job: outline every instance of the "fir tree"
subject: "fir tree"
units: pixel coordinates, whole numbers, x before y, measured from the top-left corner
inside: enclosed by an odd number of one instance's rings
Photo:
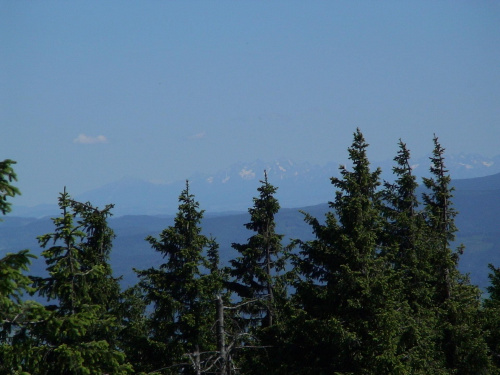
[[[424,217],[419,207],[416,191],[418,185],[410,163],[410,153],[405,144],[400,140],[398,153],[394,160],[396,164],[393,168],[395,183],[386,182],[382,192],[384,203],[383,211],[386,218],[385,227],[383,233],[383,245],[382,249],[394,270],[392,284],[392,289],[399,289],[400,304],[408,310],[405,325],[398,347],[399,352],[404,354],[408,365],[414,373],[428,374],[443,371],[444,366],[435,348],[434,328],[436,324],[436,317],[433,304],[434,286],[431,253],[427,241],[427,234]]]
[[[145,367],[149,371],[161,370],[165,373],[176,373],[182,370],[185,373],[201,374],[208,352],[216,351],[213,328],[216,314],[215,307],[216,296],[221,293],[222,283],[213,281],[214,273],[203,273],[212,266],[207,260],[204,252],[211,248],[212,258],[216,249],[216,242],[201,234],[200,224],[203,214],[189,189],[189,185],[186,181],[186,186],[179,198],[179,210],[174,221],[174,225],[163,230],[158,239],[150,236],[147,240],[153,248],[164,256],[165,262],[158,267],[137,272],[141,280],[140,285],[144,290],[146,303],[152,304],[152,311],[148,319],[149,331],[148,349],[150,356]]]
[[[500,268],[495,267],[491,264],[487,265],[491,271],[488,276],[491,284],[487,287],[488,297],[484,301],[484,326],[486,334],[486,340],[492,357],[492,361],[495,366],[497,373],[500,373]]]
[[[232,246],[241,256],[232,260],[230,273],[234,278],[234,282],[230,283],[230,287],[242,298],[244,302],[251,300],[260,301],[256,303],[247,304],[247,312],[250,321],[258,320],[250,324],[265,327],[272,326],[275,316],[276,273],[283,270],[283,247],[281,243],[283,235],[276,233],[275,216],[280,208],[278,201],[274,196],[277,189],[268,182],[267,173],[265,171],[263,180],[258,190],[260,196],[253,199],[254,205],[248,211],[250,215],[250,222],[244,226],[255,233],[243,244],[233,243]]]
[[[457,214],[452,204],[452,194],[451,179],[444,163],[444,149],[439,142],[437,137],[434,137],[434,148],[431,160],[431,177],[422,179],[427,190],[423,195],[424,207],[427,224],[427,244],[431,252],[430,258],[432,266],[432,282],[434,286],[433,302],[437,316],[436,338],[438,352],[442,354],[444,363],[448,371],[460,374],[476,374],[487,373],[490,367],[490,363],[479,316],[480,302],[480,292],[478,288],[470,284],[467,276],[460,273],[457,268],[459,257],[463,250],[463,246],[458,247],[454,252],[451,247],[457,230],[454,219]]]
[[[27,250],[23,250],[16,253],[8,253],[0,259],[0,374],[24,374],[24,363],[29,354],[29,327],[46,319],[47,313],[41,304],[25,299],[26,294],[33,291],[31,279],[26,274],[32,259],[36,257]],[[9,159],[0,162],[0,212],[4,215],[11,211],[11,205],[7,198],[20,194],[18,188],[12,185],[12,181],[17,181],[17,177],[12,165],[16,163]]]
[[[118,333],[117,338],[120,348],[125,354],[128,362],[132,364],[136,372],[142,374],[142,371],[148,371],[150,367],[148,363],[151,356],[148,338],[147,305],[144,299],[144,292],[138,284],[125,290],[120,296],[120,303],[117,316],[119,317],[121,330]]]
[[[287,301],[286,290],[282,273],[285,266],[285,250],[282,244],[283,235],[276,233],[275,215],[279,212],[280,206],[275,196],[277,189],[268,180],[266,170],[260,186],[257,190],[259,195],[253,199],[253,207],[249,208],[250,221],[244,226],[255,233],[244,243],[233,243],[232,247],[238,252],[240,256],[230,261],[232,267],[229,272],[233,279],[227,286],[240,296],[239,307],[240,319],[242,323],[242,330],[247,333],[244,346],[248,349],[240,351],[242,360],[242,372],[250,374],[269,373],[271,363],[282,360],[276,346],[276,337],[280,336],[283,323],[283,308]]]
[[[14,197],[16,195],[20,195],[20,192],[18,188],[12,185],[12,181],[17,181],[17,176],[12,166],[17,163],[14,160],[6,159],[0,162],[0,212],[4,215],[11,211],[11,203],[6,200],[10,197]]]
[[[391,283],[393,278],[385,256],[381,255],[381,233],[384,228],[379,187],[380,170],[371,171],[366,153],[367,146],[359,128],[354,135],[354,142],[348,150],[353,166],[352,172],[343,166],[339,167],[343,178],[331,178],[332,183],[337,189],[335,201],[329,203],[334,212],[327,213],[325,224],[321,224],[316,218],[306,215],[306,220],[312,227],[316,239],[302,244],[301,259],[298,265],[302,277],[297,286],[297,296],[304,312],[296,315],[297,327],[306,333],[294,332],[295,340],[302,336],[301,341],[310,345],[301,348],[301,358],[306,360],[304,373],[401,373],[406,368],[402,356],[397,350],[403,324],[404,309],[400,308],[397,291],[393,291]]]
[[[73,202],[65,190],[60,196],[59,201],[62,216],[54,219],[55,231],[38,237],[43,248],[53,244],[41,253],[47,264],[48,278],[34,278],[38,294],[53,303],[45,308],[51,313],[44,323],[35,325],[30,332],[32,346],[30,355],[26,359],[25,367],[38,374],[125,374],[133,372],[131,366],[126,363],[124,354],[116,348],[117,318],[113,311],[113,306],[117,303],[118,281],[112,277],[108,262],[113,234],[107,226],[106,218],[112,206],[99,210],[87,204]]]

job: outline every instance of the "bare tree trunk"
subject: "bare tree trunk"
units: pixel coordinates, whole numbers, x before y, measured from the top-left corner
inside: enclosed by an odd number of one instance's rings
[[[217,346],[221,362],[220,373],[222,375],[227,375],[228,373],[227,369],[228,369],[227,357],[225,339],[224,314],[224,308],[222,298],[221,296],[217,296],[216,303],[216,324]]]
[[[267,308],[267,323],[270,328],[273,324],[273,317],[274,313],[273,309],[274,305],[274,299],[272,282],[271,269],[271,249],[268,243],[266,246],[266,262],[267,284],[268,299]],[[268,226],[269,228],[269,223]],[[267,233],[266,234],[268,237]]]
[[[200,352],[199,347],[197,344],[195,347],[195,363],[196,373],[197,375],[201,375],[201,369],[200,356]]]

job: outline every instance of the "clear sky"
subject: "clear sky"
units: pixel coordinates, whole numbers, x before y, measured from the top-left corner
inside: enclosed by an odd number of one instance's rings
[[[393,158],[401,137],[417,157],[432,150],[432,137],[435,132],[449,153],[480,153],[486,156],[500,155],[500,1],[492,1],[154,1],[0,1],[0,159],[15,159],[22,196],[14,201],[20,204],[54,203],[65,184],[73,195],[128,176],[160,182],[184,179],[196,172],[214,172],[238,161],[269,160],[282,157],[322,164],[331,161],[344,161],[356,126],[361,129],[370,145],[369,157],[374,161]]]

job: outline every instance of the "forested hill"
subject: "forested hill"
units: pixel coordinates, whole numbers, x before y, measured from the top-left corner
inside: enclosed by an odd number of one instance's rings
[[[239,162],[211,174],[198,173],[187,177],[192,189],[203,208],[209,212],[246,211],[256,188],[263,176],[263,171],[266,170],[270,180],[279,188],[276,195],[282,207],[301,207],[325,203],[333,198],[330,177],[339,177],[339,162],[329,162],[324,165],[320,165],[283,158],[271,161]],[[99,207],[111,203],[115,204],[113,214],[117,216],[128,215],[160,215],[175,214],[177,207],[177,197],[186,181],[180,180],[169,183],[155,183],[132,177],[124,177],[118,180],[79,194],[69,191],[78,201],[90,202]],[[473,180],[477,177],[500,173],[500,156],[493,158],[486,158],[480,155],[456,155],[446,157],[446,166],[452,179],[469,179]],[[58,191],[54,191],[54,201],[32,207],[22,206],[17,200],[13,200],[11,216],[39,217],[57,215],[58,211],[56,199]],[[420,178],[428,175],[429,158],[426,156],[412,161],[412,171],[421,183]],[[380,163],[372,163],[382,169],[381,179],[393,182],[394,177],[392,173],[393,161],[389,160]],[[484,180],[485,187],[490,185]]]

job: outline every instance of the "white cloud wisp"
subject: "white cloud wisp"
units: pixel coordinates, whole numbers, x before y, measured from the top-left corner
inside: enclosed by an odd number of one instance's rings
[[[95,137],[85,135],[85,134],[82,133],[78,135],[78,137],[73,140],[74,143],[85,144],[107,143],[108,141],[106,137],[102,135],[99,135]]]

